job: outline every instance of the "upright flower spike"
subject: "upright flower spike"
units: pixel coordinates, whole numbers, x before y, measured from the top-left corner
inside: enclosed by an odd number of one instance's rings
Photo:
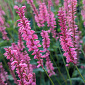
[[[75,48],[76,41],[77,37],[76,39],[76,34],[78,31],[77,32],[78,28],[77,25],[75,23],[75,19],[76,15],[75,17],[76,11],[77,0],[71,0],[70,5],[71,3],[71,9],[70,10],[71,14],[70,18],[71,16],[71,27],[72,31],[73,43],[75,44],[73,44]]]
[[[27,3],[30,4],[34,12],[35,16],[35,21],[36,21],[38,26],[41,27],[45,26],[44,25],[42,20],[38,13],[38,11],[35,6],[33,2],[33,0],[27,0]]]
[[[12,74],[14,78],[15,83],[18,83],[18,85],[36,85],[36,81],[34,80],[34,76],[35,76],[33,72],[32,65],[30,64],[30,60],[31,60],[27,52],[25,51],[24,51],[23,47],[24,49],[24,45],[23,45],[21,32],[19,30],[19,36],[18,45],[17,45],[14,43],[12,43],[12,46],[8,48],[5,48],[5,52],[6,51],[4,55],[7,56],[7,59],[10,59],[11,65],[11,69],[10,69]],[[19,80],[16,81],[16,79],[14,75],[12,70],[13,70],[16,69],[16,73],[18,74]]]
[[[60,24],[59,25],[61,26],[60,30],[61,28],[61,33],[60,40],[62,48],[65,53],[62,55],[66,56],[66,58],[67,66],[71,61],[73,64],[77,64],[77,54],[75,50],[76,50],[73,45],[72,39],[70,34],[71,34],[66,25],[66,18],[64,14],[64,12],[62,8],[60,8],[60,10],[58,12],[59,20]]]
[[[50,76],[55,75],[53,64],[53,62],[52,64],[49,57],[50,53],[48,49],[50,45],[50,39],[48,34],[50,31],[51,30],[46,31],[42,30],[41,35],[43,39],[42,41],[44,42],[42,43],[44,50],[42,50],[46,53],[42,56],[45,58],[46,58],[46,65],[49,75]]]
[[[43,61],[42,57],[41,50],[40,51],[38,47],[42,47],[41,46],[39,42],[40,42],[38,39],[37,33],[36,35],[34,30],[31,30],[30,23],[28,22],[31,22],[26,19],[28,18],[25,18],[25,14],[24,16],[25,12],[24,9],[27,7],[23,6],[20,8],[17,6],[13,7],[16,9],[18,9],[18,12],[17,12],[21,19],[17,21],[21,22],[17,25],[21,28],[19,30],[22,34],[23,39],[26,41],[26,44],[29,49],[28,51],[31,52],[29,51],[33,51],[32,55],[34,55],[34,59],[35,59],[39,60],[37,61],[38,65],[37,67],[40,67],[40,65],[43,69]]]
[[[38,16],[39,14],[39,19],[43,25],[43,27],[46,21],[47,21],[49,17],[48,16],[48,11],[45,3],[43,2],[42,4],[42,1],[39,5],[39,12]]]
[[[49,28],[50,26],[50,30],[52,33],[53,39],[54,37],[57,41],[56,34],[57,34],[55,29],[56,27],[56,23],[55,19],[54,14],[51,10],[52,3],[51,5],[50,1],[48,1],[48,16],[47,23]]]
[[[10,39],[7,37],[7,32],[5,30],[6,28],[4,24],[5,20],[5,18],[3,17],[5,14],[5,12],[1,9],[1,5],[0,8],[0,31],[2,34],[4,41],[5,39],[8,40]]]
[[[85,0],[83,0],[83,9],[81,11],[82,19],[84,22],[84,28],[85,26]]]
[[[76,10],[77,0],[64,0],[64,11],[66,18],[66,20],[68,28],[71,32],[72,39],[74,48],[76,48],[77,54],[77,59],[79,57],[79,53],[81,45],[79,44],[81,43],[79,35],[82,33],[79,31],[78,32],[78,28],[75,21],[76,16],[75,13],[76,15]],[[78,41],[80,42],[77,42]]]
[[[77,0],[67,0],[69,1],[64,0],[64,3],[67,3],[65,4],[64,5],[65,10],[66,10],[67,16],[67,18],[66,16],[68,26],[71,31],[72,34],[71,34],[73,38],[73,44],[75,48],[76,40],[76,35],[78,31],[78,28],[76,24],[75,25],[75,21],[76,15],[75,17],[76,11]],[[66,8],[65,6],[67,4]],[[67,10],[65,9],[67,8]]]
[[[48,26],[48,28],[49,26],[52,33],[52,37],[56,39],[56,34],[57,34],[55,29],[56,27],[56,22],[54,17],[54,13],[50,11],[49,12],[49,19],[47,20]]]
[[[68,8],[69,2],[69,0],[64,0],[64,8],[66,19],[70,18],[68,17],[69,15],[69,11],[68,13],[69,9],[69,6]]]

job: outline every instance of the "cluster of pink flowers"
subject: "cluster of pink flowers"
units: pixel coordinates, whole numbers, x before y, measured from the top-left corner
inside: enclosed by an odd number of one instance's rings
[[[42,32],[41,34],[43,37],[44,38],[48,41],[45,42],[49,42],[47,43],[48,45],[48,47],[44,48],[44,50],[44,51],[39,50],[38,47],[41,47],[40,43],[39,45],[40,40],[39,42],[38,37],[35,33],[35,31],[31,30],[30,24],[28,20],[27,19],[26,17],[25,19],[24,12],[25,6],[23,6],[20,8],[17,6],[15,6],[15,9],[18,9],[18,12],[17,12],[19,15],[21,19],[17,21],[19,21],[21,22],[17,25],[21,28],[19,30],[22,34],[23,39],[26,41],[26,44],[29,49],[28,48],[29,53],[31,51],[35,51],[31,54],[34,55],[34,59],[35,59],[39,60],[37,61],[38,65],[37,67],[38,67],[42,66],[43,69],[43,60],[42,58],[46,58],[47,61],[46,64],[48,71],[48,72],[50,76],[54,74],[55,74],[53,70],[54,70],[54,67],[51,65],[53,65],[50,60],[49,58],[49,54],[48,56],[49,52],[48,50],[45,51],[45,49],[47,49],[49,46],[50,43],[49,36],[47,36],[48,35],[48,31],[46,31],[46,35],[46,36],[43,36]],[[40,52],[46,52],[46,55],[42,55],[42,53]],[[45,41],[44,40],[43,42],[43,46],[44,46],[47,44],[44,45]],[[50,66],[52,68],[49,68],[49,64]],[[43,57],[46,56],[48,57]]]
[[[76,15],[75,17],[76,11],[77,0],[64,0],[64,11],[66,18],[69,30],[70,29],[71,29],[73,37],[74,37],[74,31],[76,31],[78,29],[75,25],[75,21]]]
[[[50,76],[54,74],[55,74],[53,70],[54,70],[53,64],[51,62],[49,58],[49,51],[47,50],[45,51],[45,48],[46,50],[49,46],[50,42],[48,34],[48,31],[45,32],[46,35],[44,37],[42,33],[40,34],[42,35],[45,40],[46,38],[46,42],[49,42],[47,43],[48,45],[48,46],[44,48],[44,51],[38,49],[40,48],[37,48],[42,46],[39,44],[40,40],[39,42],[37,34],[35,34],[35,31],[31,30],[30,24],[28,20],[27,19],[26,17],[25,19],[24,12],[25,6],[23,6],[20,8],[17,6],[15,6],[15,9],[18,9],[18,12],[17,12],[19,15],[21,19],[17,21],[19,21],[21,22],[17,25],[20,27],[19,31],[20,31],[23,38],[26,42],[27,47],[29,48],[28,51],[30,52],[31,51],[35,51],[31,54],[34,55],[34,59],[35,59],[39,60],[37,61],[38,65],[37,67],[38,67],[42,66],[43,69],[43,60],[42,58],[46,58],[47,61],[46,64],[48,71],[48,72]],[[46,55],[42,55],[42,52],[47,52],[46,53]],[[43,41],[43,46],[44,46],[47,44],[44,45],[45,41]]]
[[[40,1],[38,2],[39,6],[39,11],[37,10],[33,2],[33,0],[27,0],[27,3],[30,4],[33,9],[35,16],[35,21],[36,21],[38,26],[41,27],[43,27],[48,15],[47,8],[44,1],[43,3]]]
[[[52,33],[53,38],[57,39],[56,37],[56,33],[57,35],[55,28],[56,28],[55,24],[56,26],[56,22],[54,17],[54,13],[50,11],[49,12],[49,18],[47,22],[48,24],[48,28],[49,26]]]
[[[66,16],[67,22],[68,24],[69,18],[69,0],[64,0],[64,10],[65,14],[64,15]]]
[[[0,84],[3,85],[7,85],[7,83],[4,83],[8,81],[8,77],[7,72],[6,73],[3,67],[1,61],[0,63]]]
[[[45,3],[45,1],[41,2],[42,1],[38,2],[39,4],[39,11],[37,11],[37,10],[34,4],[33,5],[33,0],[27,0],[28,4],[30,4],[33,9],[35,16],[35,21],[36,21],[38,26],[41,27],[43,27],[46,21],[48,25],[47,25],[50,29],[52,33],[54,39],[55,38],[56,40],[56,29],[55,31],[56,25],[55,27],[56,23],[55,19],[54,14],[51,10],[51,6],[53,5],[51,0],[48,1],[48,9]]]
[[[39,42],[40,42],[38,39],[37,33],[36,35],[34,30],[31,30],[30,23],[28,22],[31,22],[26,19],[28,18],[25,18],[24,11],[25,13],[24,8],[25,10],[26,6],[22,6],[20,9],[18,6],[13,7],[16,9],[18,9],[17,13],[18,13],[21,19],[17,21],[21,22],[17,25],[21,28],[19,30],[22,34],[23,40],[27,41],[26,42],[26,44],[29,49],[28,48],[29,53],[31,51],[33,51],[32,55],[34,55],[34,59],[35,59],[39,60],[37,61],[38,65],[37,67],[38,67],[42,66],[43,68],[43,64],[42,53],[41,52],[43,51],[39,50],[39,46],[40,48],[41,46]]]
[[[0,5],[0,32],[2,33],[3,39],[9,40],[9,38],[7,36],[7,32],[4,30],[6,29],[5,24],[5,18],[3,17],[5,14],[5,13],[2,9]]]
[[[44,50],[42,51],[46,53],[42,56],[45,58],[46,58],[46,65],[49,75],[50,76],[55,75],[53,64],[53,62],[52,64],[49,57],[50,53],[48,49],[50,45],[50,39],[48,34],[50,31],[51,30],[46,31],[42,30],[41,35],[43,39],[42,41],[44,42],[42,43]]]
[[[64,0],[64,13],[66,17],[66,21],[68,28],[71,32],[71,34],[70,34],[72,37],[73,45],[75,49],[76,47],[77,51],[77,58],[79,55],[79,53],[81,45],[80,46],[81,41],[79,36],[81,33],[82,32],[78,31],[78,28],[75,22],[76,15],[74,14],[76,14],[76,10],[77,0]],[[80,42],[77,42],[78,41]]]
[[[60,30],[61,28],[61,33],[60,40],[62,48],[65,52],[63,55],[67,57],[66,58],[67,63],[68,63],[73,62],[71,63],[77,64],[77,54],[75,50],[76,50],[73,45],[72,38],[71,39],[71,34],[70,30],[68,30],[66,23],[66,18],[64,14],[64,12],[62,8],[60,8],[59,12],[58,10],[58,14],[60,21],[59,19],[60,24],[59,25],[61,26]],[[68,65],[69,64],[67,64],[67,65]]]
[[[84,28],[85,26],[85,0],[83,0],[83,9],[81,11],[82,18],[84,22]]]
[[[20,36],[22,36],[20,32],[19,31],[19,36],[18,45],[17,45],[14,43],[12,43],[12,46],[8,48],[5,48],[5,52],[6,51],[4,55],[7,56],[7,59],[10,59],[11,64],[11,68],[12,70],[16,69],[16,73],[18,74],[19,80],[17,80],[17,82],[16,81],[16,79],[14,78],[16,84],[17,83],[18,83],[20,85],[31,85],[29,84],[34,85],[36,85],[35,76],[35,74],[33,72],[32,65],[30,64],[30,60],[31,60],[27,52],[25,51],[24,50],[24,46],[22,41],[22,37]],[[14,75],[13,75],[13,77],[16,77]]]
[[[32,78],[34,78],[32,70],[32,65],[30,64],[30,60],[31,60],[26,51],[20,51],[19,47],[17,47],[19,46],[14,43],[12,43],[12,46],[8,48],[5,48],[5,52],[6,51],[4,55],[7,56],[7,59],[10,59],[11,65],[12,70],[16,69],[16,73],[18,74],[19,80],[17,80],[19,84],[20,85],[28,85],[33,84],[31,85],[36,85],[36,81],[34,81],[34,79]]]
[[[76,24],[75,25],[75,21],[76,15],[75,17],[76,11],[77,0],[72,0],[68,2],[70,3],[68,5],[70,4],[69,8],[70,6],[69,11],[69,15],[70,19],[68,25],[69,25],[69,29],[72,30],[72,34],[74,46],[74,48],[77,40],[76,32],[77,34],[78,30],[77,32],[78,28]]]
[[[42,3],[40,3],[39,6],[39,11],[37,19],[35,15],[35,19],[37,23],[38,24],[39,24],[39,20],[42,25],[43,28],[45,22],[47,21],[48,17],[48,13],[47,8],[44,2]],[[42,26],[37,25],[40,27]]]

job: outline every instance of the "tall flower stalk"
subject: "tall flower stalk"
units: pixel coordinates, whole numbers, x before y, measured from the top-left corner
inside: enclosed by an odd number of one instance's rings
[[[75,20],[76,16],[75,13],[76,15],[76,10],[77,0],[64,0],[64,11],[66,18],[66,20],[68,28],[71,32],[70,33],[72,34],[69,34],[73,37],[72,38],[73,45],[77,52],[77,58],[79,58],[80,47],[81,47],[80,43],[81,43],[80,36],[78,36],[82,33],[79,31],[78,30],[78,25],[77,27]],[[79,42],[77,42],[78,40]]]
[[[60,30],[61,28],[61,33],[60,40],[62,48],[65,53],[62,55],[66,56],[66,62],[68,63],[72,62],[73,64],[77,64],[77,54],[75,50],[76,50],[73,45],[72,39],[70,34],[72,33],[68,30],[66,23],[66,20],[63,9],[61,7],[60,10],[58,12],[59,20],[60,24],[59,25],[61,26]],[[67,63],[67,65],[68,65],[68,64]]]
[[[48,49],[50,45],[50,39],[48,34],[50,31],[49,30],[47,31],[42,30],[41,35],[43,39],[42,41],[44,42],[42,43],[44,50],[42,50],[46,53],[42,56],[45,58],[46,58],[46,65],[49,75],[50,76],[55,75],[53,64],[52,62],[51,64],[51,61],[49,57],[50,53]]]
[[[39,14],[38,10],[36,8],[34,2],[33,4],[33,0],[27,0],[27,3],[31,5],[32,8],[35,15],[35,21],[36,21],[38,26],[41,27],[43,27],[44,26],[43,21]]]
[[[84,28],[85,26],[85,0],[83,0],[83,7],[81,11],[82,19],[84,22]]]
[[[2,34],[4,41],[5,39],[8,40],[10,39],[7,37],[7,32],[4,30],[6,29],[5,24],[5,18],[3,17],[5,14],[5,13],[2,9],[0,5],[0,31]]]
[[[29,49],[28,48],[29,53],[31,51],[33,51],[32,55],[34,55],[34,59],[35,59],[39,60],[37,61],[38,65],[37,67],[40,67],[40,65],[43,69],[43,64],[42,53],[41,52],[43,51],[39,50],[39,46],[40,48],[41,46],[39,42],[40,42],[38,39],[37,33],[36,35],[34,30],[31,30],[30,23],[28,22],[31,22],[26,19],[28,18],[25,18],[25,14],[24,11],[25,13],[24,8],[25,10],[26,6],[22,6],[20,9],[18,6],[13,7],[18,10],[17,12],[19,15],[21,19],[17,21],[21,23],[18,24],[18,27],[20,27],[19,31],[22,33],[23,40],[27,41],[26,42],[26,44]]]
[[[5,52],[6,51],[4,55],[5,55],[7,59],[10,59],[11,65],[12,70],[16,69],[16,73],[18,74],[19,80],[18,79],[16,83],[16,79],[15,82],[16,84],[18,81],[18,85],[30,85],[31,84],[36,85],[36,81],[34,80],[35,76],[34,78],[35,74],[33,72],[32,65],[30,64],[30,60],[31,60],[27,52],[25,51],[24,50],[24,46],[22,40],[21,34],[19,31],[19,36],[18,45],[17,45],[14,43],[12,43],[12,46],[8,48],[5,48]],[[15,77],[14,75],[13,77]]]
[[[6,51],[4,55],[7,56],[7,59],[10,59],[11,62],[11,66],[12,70],[16,69],[16,73],[18,74],[19,80],[17,80],[19,84],[20,85],[28,84],[29,85],[33,83],[35,85],[37,84],[35,83],[37,82],[33,81],[33,77],[32,66],[30,63],[30,58],[27,53],[26,51],[22,52],[20,51],[17,45],[16,46],[14,42],[12,45],[12,47],[6,48],[5,49]]]
[[[53,39],[54,37],[57,41],[56,34],[57,34],[55,29],[56,27],[56,23],[55,19],[54,14],[51,10],[52,2],[49,0],[48,3],[48,18],[47,22],[48,26],[50,29],[50,30],[52,33]]]

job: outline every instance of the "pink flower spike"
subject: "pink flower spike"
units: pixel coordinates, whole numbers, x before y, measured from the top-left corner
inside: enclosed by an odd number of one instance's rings
[[[5,18],[4,17],[5,13],[2,9],[0,5],[0,31],[2,34],[3,39],[5,40],[9,40],[9,38],[7,36],[7,32],[4,30],[6,29],[5,24]]]
[[[38,39],[37,33],[36,35],[34,30],[31,30],[30,23],[28,22],[31,22],[27,20],[29,19],[25,18],[25,9],[24,11],[25,7],[22,7],[18,9],[18,12],[17,12],[21,19],[20,20],[19,19],[20,23],[18,23],[19,28],[20,27],[19,31],[20,31],[23,38],[24,41],[25,39],[27,47],[29,48],[28,51],[31,52],[29,51],[33,51],[35,52],[31,55],[36,55],[33,57],[39,61],[38,65],[39,64],[41,66],[43,66],[43,62],[41,60],[42,56],[41,52],[40,52],[38,47],[41,47],[40,42]],[[30,3],[32,3],[31,1]]]
[[[58,24],[62,27],[59,29],[61,29],[61,33],[60,40],[62,48],[65,53],[62,55],[66,56],[66,62],[69,64],[71,61],[74,65],[77,64],[77,55],[76,50],[73,46],[73,44],[72,39],[70,34],[69,36],[69,32],[70,32],[67,27],[66,24],[66,18],[64,14],[63,8],[59,8],[61,9],[58,11],[59,20],[60,24]]]
[[[55,75],[53,64],[51,62],[49,57],[50,53],[48,49],[50,45],[50,41],[49,34],[48,36],[49,31],[46,31],[42,30],[41,35],[43,39],[42,41],[44,42],[42,43],[43,45],[44,50],[42,51],[46,53],[42,56],[42,58],[46,58],[46,67],[48,71],[49,76]]]

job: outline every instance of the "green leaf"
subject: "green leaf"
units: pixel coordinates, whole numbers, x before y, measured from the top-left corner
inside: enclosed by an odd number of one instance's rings
[[[78,78],[71,78],[72,81],[80,81],[84,83],[84,82],[81,77],[76,77]],[[70,81],[68,78],[67,81]]]
[[[76,69],[73,73],[73,77],[75,77],[79,75],[79,73]],[[79,69],[80,73],[82,73],[84,71],[81,69]]]
[[[33,70],[35,73],[41,71],[39,72],[43,72],[45,71],[41,68],[37,68]]]
[[[8,79],[10,80],[14,80],[13,79],[12,75],[8,75]]]
[[[85,45],[85,35],[83,38],[83,42]]]

